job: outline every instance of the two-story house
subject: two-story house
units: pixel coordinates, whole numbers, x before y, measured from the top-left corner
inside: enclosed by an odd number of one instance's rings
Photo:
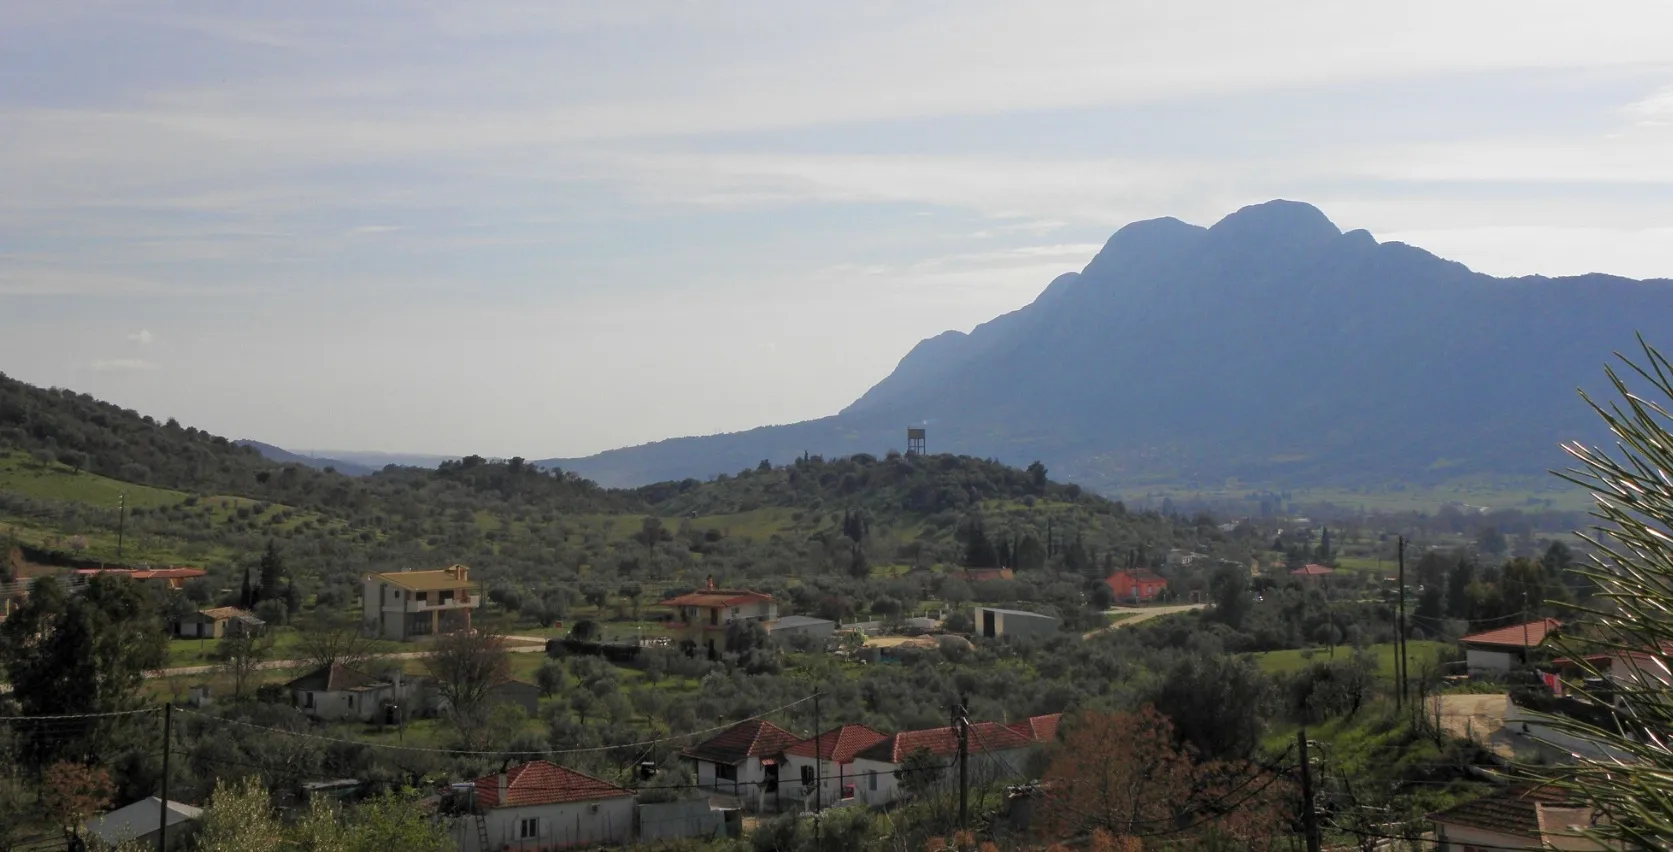
[[[1166,589],[1168,584],[1166,579],[1147,569],[1140,568],[1118,570],[1103,581],[1111,588],[1116,601],[1123,603],[1146,603],[1152,601]]]
[[[480,605],[480,593],[468,578],[469,567],[462,565],[454,565],[444,569],[373,574],[364,579],[363,618],[369,632],[378,638],[403,641],[416,637],[471,629],[471,611]]]
[[[711,576],[705,589],[661,601],[658,605],[674,609],[673,626],[683,639],[693,642],[712,656],[724,647],[725,631],[735,622],[758,621],[768,630],[777,616],[776,601],[769,595],[752,591],[717,589]]]

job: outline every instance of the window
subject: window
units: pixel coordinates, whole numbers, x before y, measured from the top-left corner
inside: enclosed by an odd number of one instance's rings
[[[709,611],[711,625],[718,625],[719,621],[720,612],[718,608],[711,608]]]
[[[729,764],[716,764],[715,771],[715,779],[735,782],[737,778],[737,767]]]
[[[803,766],[801,769],[801,778],[803,786],[810,786],[814,784],[816,772],[814,766]]]
[[[533,839],[538,837],[539,818],[528,818],[520,820],[519,825],[519,839]]]
[[[417,592],[416,595],[416,600],[422,603],[428,602],[428,592]]]
[[[439,603],[445,604],[453,602],[456,594],[454,590],[447,590],[439,592]]]
[[[878,789],[878,773],[874,770],[868,772],[868,790],[875,791]]]
[[[312,708],[315,706],[314,699],[314,692],[305,692],[303,706],[306,708]]]

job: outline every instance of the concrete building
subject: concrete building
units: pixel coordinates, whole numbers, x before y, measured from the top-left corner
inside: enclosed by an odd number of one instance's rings
[[[786,639],[792,636],[801,635],[809,636],[819,639],[827,639],[834,635],[836,628],[836,622],[802,615],[791,615],[769,622],[767,626],[772,636],[779,639]]]
[[[462,564],[438,570],[394,572],[368,575],[364,580],[363,619],[370,633],[381,639],[405,641],[415,637],[470,629],[472,611],[480,605],[480,594],[468,578],[469,568]]]
[[[1023,611],[982,607],[976,607],[973,612],[977,635],[987,638],[1006,637],[1049,637],[1057,632],[1060,621],[1056,617]]]
[[[714,737],[687,749],[680,756],[691,763],[699,786],[742,798],[759,806],[779,795],[781,763],[783,751],[799,742],[801,738],[765,720],[749,720],[733,726]]]
[[[949,727],[903,732],[888,737],[857,753],[851,765],[856,800],[868,806],[886,805],[908,796],[908,787],[914,785],[957,785],[956,760],[960,748],[957,728]],[[968,779],[972,786],[982,786],[1017,777],[1023,772],[1030,754],[1040,747],[1039,743],[1005,725],[993,722],[971,723],[968,739]],[[922,752],[933,766],[925,779],[901,779],[900,774],[914,753]]]
[[[265,631],[266,623],[244,610],[230,606],[202,610],[182,616],[175,626],[175,636],[183,638],[219,638],[242,635],[259,635]]]
[[[858,777],[853,767],[855,756],[861,751],[887,739],[887,735],[862,725],[848,724],[825,732],[784,749],[786,785],[795,785],[800,789],[799,798],[809,807],[815,806],[813,792],[816,787],[821,790],[818,804],[825,806],[837,805],[856,798]]]
[[[461,852],[537,852],[562,848],[625,844],[633,838],[636,801],[634,792],[547,761],[537,760],[475,780],[473,814],[454,821],[449,833]]]
[[[91,818],[83,824],[87,835],[98,839],[104,846],[113,848],[124,842],[138,845],[147,849],[158,849],[158,835],[163,816],[162,799],[152,796],[103,815]],[[167,850],[188,849],[199,826],[203,811],[196,807],[171,801],[167,805]]]
[[[1502,675],[1527,662],[1529,652],[1541,645],[1563,625],[1561,621],[1551,618],[1544,618],[1536,621],[1508,626],[1461,637],[1458,643],[1466,649],[1466,663],[1469,674],[1494,676]]]
[[[725,630],[736,622],[760,621],[764,629],[777,618],[776,601],[769,595],[751,591],[718,589],[711,577],[704,590],[681,595],[659,602],[659,606],[674,609],[674,619],[670,626],[686,641],[690,641],[714,655],[724,648]]]
[[[379,713],[389,714],[391,706],[408,708],[403,711],[410,719],[413,707],[422,700],[422,681],[418,678],[401,676],[398,672],[393,678],[379,678],[339,664],[323,667],[284,684],[292,698],[294,706],[310,717],[328,721],[347,719],[369,722],[377,721]]]

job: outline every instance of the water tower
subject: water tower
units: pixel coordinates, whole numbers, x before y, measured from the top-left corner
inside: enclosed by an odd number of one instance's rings
[[[908,427],[906,455],[926,455],[926,429]]]

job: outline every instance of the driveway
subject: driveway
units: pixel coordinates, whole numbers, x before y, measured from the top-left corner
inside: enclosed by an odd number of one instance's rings
[[[1118,628],[1130,626],[1158,617],[1177,613],[1204,609],[1206,604],[1193,604],[1139,607],[1118,607],[1105,610],[1104,615],[1125,615],[1129,616],[1113,624],[1087,632],[1083,638],[1089,639],[1098,634]]]

